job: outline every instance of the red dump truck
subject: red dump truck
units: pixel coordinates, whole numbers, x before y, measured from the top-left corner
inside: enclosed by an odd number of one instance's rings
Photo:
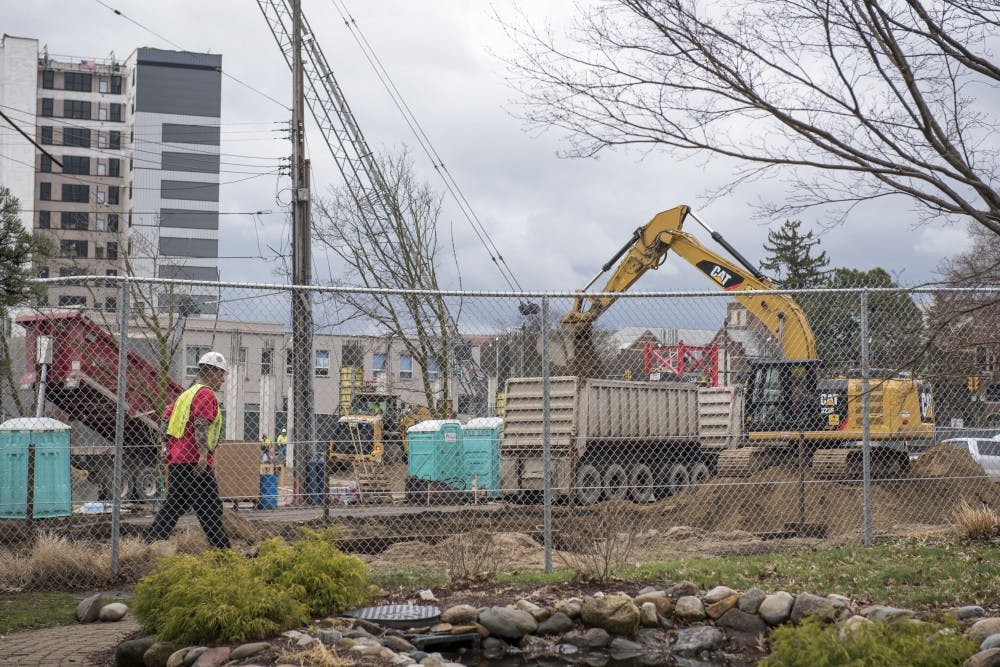
[[[26,372],[20,383],[26,388],[36,384],[39,376],[36,355],[38,337],[45,336],[51,340],[51,360],[46,379],[46,398],[70,420],[87,426],[104,440],[84,445],[71,442],[71,464],[88,473],[88,480],[99,486],[104,498],[110,497],[113,466],[116,408],[120,398],[117,393],[119,345],[115,337],[78,311],[57,311],[49,313],[33,313],[17,317],[16,322],[26,330]],[[170,404],[184,389],[180,384],[165,376],[139,353],[128,351],[127,366],[122,476],[122,497],[140,499],[155,497],[160,490],[158,468],[161,440],[159,418],[164,406]]]

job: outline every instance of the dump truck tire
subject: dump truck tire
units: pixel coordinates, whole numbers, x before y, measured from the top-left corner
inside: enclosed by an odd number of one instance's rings
[[[619,464],[609,464],[604,472],[603,479],[603,485],[607,499],[619,501],[624,500],[628,497],[629,489],[629,477],[627,472],[623,466]]]
[[[649,502],[654,499],[654,486],[655,484],[653,471],[649,465],[640,462],[633,465],[630,472],[629,477],[628,491],[630,499],[637,503],[644,503]]]
[[[588,464],[583,464],[578,467],[574,492],[574,499],[577,504],[582,505],[591,505],[599,501],[602,493],[602,478],[595,466]]]

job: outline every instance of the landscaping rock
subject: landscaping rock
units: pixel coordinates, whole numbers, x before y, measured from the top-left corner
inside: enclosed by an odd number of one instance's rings
[[[507,650],[507,644],[503,641],[495,637],[488,637],[481,642],[481,649],[484,657],[488,659],[496,659],[505,655]],[[417,660],[422,663],[422,658]],[[411,657],[415,657],[415,654],[411,654]]]
[[[155,637],[150,636],[126,641],[119,644],[115,651],[115,667],[146,667],[143,658],[144,654],[155,642]]]
[[[554,656],[558,654],[557,644],[549,640],[539,636],[531,635],[526,635],[522,640],[520,644],[520,648],[525,658],[530,660],[535,658],[547,656]]]
[[[612,658],[616,660],[623,660],[636,657],[642,655],[645,651],[645,647],[640,643],[621,637],[615,637],[611,642],[609,648]]]
[[[587,626],[606,629],[609,633],[631,637],[635,635],[638,629],[640,616],[638,608],[631,599],[623,595],[610,595],[602,598],[592,597],[585,599],[581,611],[581,619]]]
[[[737,606],[739,599],[739,594],[734,593],[726,597],[711,604],[706,607],[705,612],[708,617],[712,619],[717,619],[725,613]]]
[[[567,615],[562,612],[556,612],[540,623],[536,632],[540,635],[560,635],[567,632],[573,628],[573,622]]]
[[[541,622],[551,615],[550,611],[527,600],[522,599],[515,604],[515,608],[519,609],[528,613],[537,621]]]
[[[571,619],[575,619],[579,617],[581,612],[583,601],[580,597],[572,597],[556,603],[555,607],[556,611],[562,612]]]
[[[415,651],[416,647],[404,638],[391,635],[389,635],[381,638],[382,644],[387,647],[395,651],[403,653],[409,653]]]
[[[952,610],[952,613],[957,620],[966,620],[972,618],[980,618],[985,616],[985,611],[981,606],[975,605],[966,605]]]
[[[123,603],[117,602],[105,605],[101,608],[98,617],[103,622],[116,622],[122,619],[128,611],[128,607]]]
[[[746,612],[734,607],[725,612],[717,621],[717,625],[743,632],[758,634],[765,632],[767,628],[765,621],[758,615]]]
[[[490,631],[491,635],[495,635],[502,638],[515,641],[519,640],[525,635],[534,632],[537,628],[537,622],[530,614],[521,610],[502,607],[492,607],[483,611],[479,615],[479,622]]]
[[[766,593],[757,587],[753,587],[742,593],[739,600],[738,605],[739,610],[751,614],[757,614],[760,606],[766,597]]]
[[[185,647],[176,651],[169,656],[165,667],[183,667],[185,664],[185,659],[191,647]]]
[[[1000,618],[996,617],[987,617],[976,622],[966,630],[966,634],[974,641],[979,644],[992,635],[1000,633]]]
[[[450,633],[453,629],[453,625],[449,623],[441,623],[433,625],[430,629],[430,632],[435,633]]]
[[[394,665],[398,665],[401,667],[408,665],[416,664],[416,662],[413,658],[408,655],[404,654],[398,654],[390,659],[390,663]]]
[[[220,667],[229,660],[230,654],[230,647],[226,646],[212,647],[204,651],[193,664],[193,667]]]
[[[650,595],[659,592],[665,595],[665,591],[659,591],[655,587],[651,586],[647,586],[639,590],[636,596]]]
[[[659,622],[659,618],[656,606],[653,602],[645,602],[639,605],[640,617],[640,624],[644,627],[657,627]]]
[[[706,593],[703,597],[703,602],[707,605],[711,605],[738,593],[730,587],[720,585],[715,587]]]
[[[1000,633],[991,635],[984,640],[980,645],[980,650],[984,651],[993,648],[1000,648]]]
[[[75,615],[77,620],[82,623],[91,623],[97,620],[102,606],[102,593],[97,593],[80,601],[76,608]]]
[[[581,648],[602,648],[606,646],[610,643],[611,639],[610,635],[604,630],[600,628],[592,628],[585,630],[576,629],[564,634],[562,638],[563,643],[574,645]]]
[[[809,616],[818,616],[832,619],[835,615],[835,609],[832,602],[824,597],[821,597],[810,593],[804,592],[796,596],[792,608],[790,616],[791,621],[796,624],[800,623],[803,619]]]
[[[197,646],[195,647],[190,647],[184,659],[184,664],[189,667],[205,652],[208,650],[208,647],[202,646]]]
[[[693,655],[704,651],[711,650],[721,645],[724,640],[724,633],[714,626],[696,626],[678,630],[676,641],[672,648],[673,652],[682,655]]]
[[[438,601],[434,594],[430,589],[425,589],[417,592],[418,598],[422,601],[429,602],[433,602]]]
[[[240,660],[257,654],[270,648],[270,644],[267,642],[254,642],[240,645],[233,649],[229,657],[232,660]]]
[[[174,644],[162,641],[157,641],[144,653],[143,660],[145,667],[166,667],[169,659],[176,652],[177,648]]]
[[[342,632],[332,629],[319,629],[316,634],[319,641],[326,645],[332,645],[344,637],[343,636]]]
[[[854,632],[863,627],[872,623],[869,619],[859,615],[853,615],[841,624],[838,634],[841,641],[845,640]]]
[[[794,601],[794,597],[790,594],[784,591],[780,591],[766,596],[758,611],[759,614],[769,625],[774,626],[786,622],[790,617],[791,611]]]
[[[690,581],[684,581],[672,585],[665,590],[672,599],[677,600],[682,597],[689,596],[697,596],[700,590],[696,584]]]
[[[687,595],[679,598],[674,607],[674,615],[683,620],[701,620],[705,618],[705,614],[704,607],[700,598],[692,595]]]
[[[963,663],[963,667],[996,667],[1000,666],[1000,648],[995,648],[984,651],[980,651],[969,658]]]
[[[633,601],[640,609],[643,604],[650,602],[654,604],[658,615],[663,617],[667,617],[672,613],[674,605],[673,600],[666,596],[664,592],[660,591],[655,593],[637,596]]]
[[[871,605],[860,609],[860,615],[864,616],[870,620],[878,622],[888,622],[897,618],[908,616],[912,617],[915,613],[910,610],[881,605]]]
[[[474,606],[463,604],[451,607],[445,610],[440,617],[442,622],[449,623],[456,625],[462,625],[476,622],[478,618],[478,611]]]

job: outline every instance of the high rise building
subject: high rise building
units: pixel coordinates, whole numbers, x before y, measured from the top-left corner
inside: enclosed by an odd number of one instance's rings
[[[221,101],[221,56],[140,48],[123,62],[112,57],[100,59],[51,56],[33,39],[4,36],[0,45],[0,108],[53,157],[55,161],[5,124],[0,133],[0,180],[21,200],[25,225],[51,239],[58,255],[37,269],[39,276],[110,275],[218,280],[219,157]],[[107,310],[117,309],[117,290],[113,287],[53,286],[47,300],[52,306],[79,306]],[[213,297],[194,288],[184,298],[200,313],[214,312]]]

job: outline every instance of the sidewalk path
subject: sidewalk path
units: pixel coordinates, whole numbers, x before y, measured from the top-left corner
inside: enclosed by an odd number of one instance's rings
[[[0,637],[0,664],[21,667],[105,667],[88,661],[90,655],[114,648],[127,636],[138,630],[138,622],[130,612],[120,622],[108,623],[75,624],[50,628],[22,631]]]

